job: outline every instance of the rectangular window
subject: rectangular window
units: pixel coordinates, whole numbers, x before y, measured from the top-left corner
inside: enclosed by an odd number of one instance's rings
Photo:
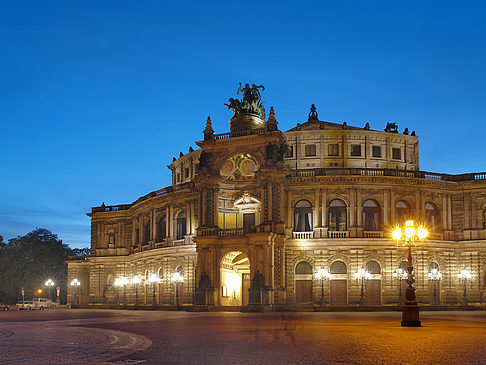
[[[328,149],[328,155],[331,156],[339,156],[339,145],[337,144],[329,144]]]
[[[361,145],[351,145],[351,156],[361,156]]]
[[[293,158],[293,146],[288,146],[288,148],[285,155],[286,158]]]
[[[372,157],[376,157],[381,158],[382,156],[381,150],[381,146],[372,146]]]
[[[316,145],[305,145],[305,156],[316,156]]]
[[[189,176],[189,168],[184,168],[184,178],[188,178]]]
[[[392,158],[398,160],[402,159],[401,158],[401,152],[400,148],[392,148]]]

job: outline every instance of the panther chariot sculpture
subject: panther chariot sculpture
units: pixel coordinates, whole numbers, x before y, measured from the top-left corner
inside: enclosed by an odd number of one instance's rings
[[[237,99],[231,98],[229,100],[229,104],[224,104],[234,112],[235,116],[246,114],[254,115],[257,116],[263,120],[265,119],[265,109],[261,100],[260,90],[264,91],[265,89],[263,85],[259,85],[253,84],[250,86],[247,82],[243,88],[240,81],[237,92],[237,96],[241,92],[243,96],[241,101]]]

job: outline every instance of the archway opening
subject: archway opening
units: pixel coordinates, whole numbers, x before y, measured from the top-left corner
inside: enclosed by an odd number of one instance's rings
[[[248,290],[250,286],[250,262],[247,255],[240,251],[233,251],[226,254],[221,261],[220,270],[220,281],[221,285],[220,290],[220,302],[222,306],[244,306],[248,304]]]

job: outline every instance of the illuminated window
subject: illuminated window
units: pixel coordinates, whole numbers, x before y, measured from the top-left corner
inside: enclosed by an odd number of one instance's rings
[[[375,200],[369,199],[363,203],[363,229],[366,231],[378,231],[380,227],[380,206]]]
[[[305,156],[316,156],[316,145],[305,145]]]
[[[310,202],[306,200],[300,200],[295,204],[294,209],[295,216],[294,225],[294,232],[309,232],[313,230],[312,225],[312,206]]]
[[[410,207],[408,203],[402,200],[396,202],[395,207],[395,213],[396,211],[395,218],[395,222],[402,224],[411,217],[410,211]]]
[[[227,286],[222,286],[222,296],[225,297],[229,297],[228,290]]]
[[[176,222],[176,239],[183,239],[186,234],[186,213],[183,211],[178,214]]]
[[[425,219],[427,227],[431,232],[435,232],[439,231],[439,212],[435,204],[431,203],[426,203],[425,208]]]
[[[347,208],[346,204],[343,200],[339,199],[335,199],[330,202],[329,207],[329,231],[347,231]]]

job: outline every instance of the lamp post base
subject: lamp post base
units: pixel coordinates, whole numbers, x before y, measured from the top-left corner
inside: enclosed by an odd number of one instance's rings
[[[417,304],[413,305],[403,305],[402,308],[402,317],[401,326],[406,327],[421,327],[421,322],[419,319],[419,309]]]

